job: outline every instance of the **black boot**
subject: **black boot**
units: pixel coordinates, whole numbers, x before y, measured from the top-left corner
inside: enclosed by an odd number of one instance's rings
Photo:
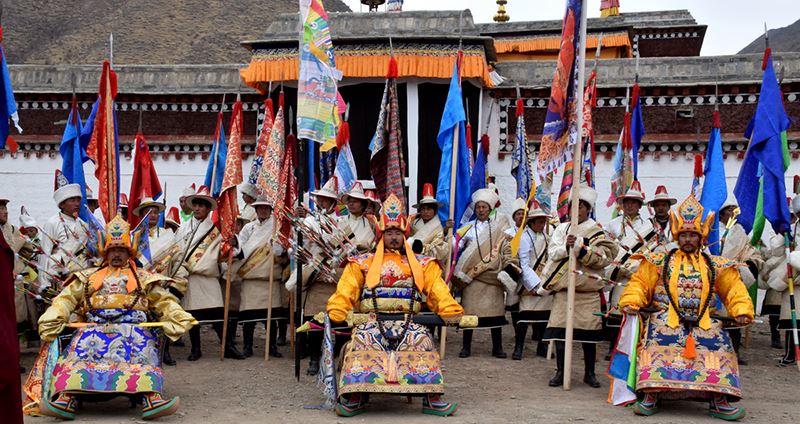
[[[502,359],[507,358],[507,354],[504,351],[502,345],[502,328],[493,328],[489,331],[491,331],[492,345],[492,355],[497,358]]]
[[[462,349],[459,354],[459,358],[466,358],[471,356],[471,347],[473,332],[473,330],[464,330],[462,338]]]
[[[522,359],[527,331],[528,327],[528,323],[520,323],[518,322],[515,327],[515,347],[512,356],[512,360],[520,360]]]
[[[783,358],[779,361],[778,366],[784,367],[789,366],[796,364],[797,359],[795,356],[794,340],[790,332],[786,330],[785,350],[785,354]]]
[[[163,355],[162,364],[172,366],[176,365],[176,361],[171,356],[169,347],[170,345],[170,340],[165,338],[163,346]]]
[[[310,358],[309,367],[307,371],[307,375],[316,375],[319,371],[320,366],[319,364],[322,348],[322,340],[323,336],[321,331],[313,331],[308,333],[309,356]]]
[[[596,351],[596,345],[592,343],[582,343],[584,356],[584,365],[585,369],[584,382],[591,387],[598,388],[601,386],[595,375]]]
[[[235,337],[237,326],[237,321],[233,320],[229,320],[228,330],[226,336],[225,348],[223,356],[228,359],[242,360],[246,359],[245,355],[235,346]],[[221,342],[222,339],[222,331],[223,323],[215,323],[213,326]]]
[[[277,344],[278,333],[277,322],[273,320],[271,324],[272,327],[270,332],[269,349],[269,356],[277,358],[283,358],[282,354],[278,351]]]
[[[243,348],[242,352],[244,356],[249,358],[253,356],[253,346],[254,338],[255,322],[247,322],[243,324]]]
[[[546,329],[546,323],[535,323],[531,326],[533,327],[532,331],[534,340],[538,341],[537,342],[536,355],[540,357],[544,357],[546,358],[549,345],[549,341],[543,341],[544,330]]]
[[[779,316],[775,315],[769,315],[769,322],[771,338],[771,347],[777,349],[783,349],[780,338],[780,332],[778,329],[779,321]]]
[[[742,359],[740,352],[742,334],[741,329],[735,328],[737,329],[732,329],[728,330],[729,336],[731,340],[732,345],[736,354],[739,365],[748,365],[747,361]]]
[[[186,359],[189,361],[196,361],[202,357],[200,335],[200,326],[196,325],[189,330],[189,334],[191,349],[189,357]]]
[[[565,352],[565,343],[562,341],[555,341],[556,351],[557,372],[555,376],[549,381],[548,385],[551,387],[555,387],[562,386],[564,381],[564,374]]]
[[[288,321],[284,319],[285,320],[279,320],[277,325],[278,329],[278,334],[276,342],[276,346],[287,346],[287,335]]]

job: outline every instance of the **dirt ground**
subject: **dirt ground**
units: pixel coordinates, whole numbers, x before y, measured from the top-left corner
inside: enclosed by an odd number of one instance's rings
[[[182,408],[176,415],[158,420],[165,423],[240,423],[290,422],[299,423],[380,423],[401,422],[411,424],[446,419],[420,414],[421,402],[417,397],[409,405],[405,398],[372,395],[369,412],[354,418],[346,419],[336,417],[331,411],[307,408],[322,403],[323,398],[313,378],[305,375],[307,360],[303,360],[300,381],[295,382],[289,346],[281,348],[285,358],[263,361],[264,332],[259,325],[256,356],[243,361],[218,359],[217,338],[209,329],[203,328],[204,357],[195,363],[186,361],[189,346],[173,348],[173,355],[178,361],[177,366],[165,368],[166,396],[180,396]],[[534,342],[528,341],[523,361],[510,360],[513,344],[511,327],[504,330],[505,346],[509,359],[502,360],[491,357],[490,337],[487,331],[477,331],[474,337],[472,358],[458,359],[462,335],[451,329],[448,333],[445,366],[446,398],[459,403],[458,412],[445,420],[452,423],[567,422],[618,423],[622,422],[675,423],[722,422],[706,416],[707,404],[675,402],[665,404],[657,416],[637,419],[629,409],[612,406],[606,402],[609,379],[601,377],[602,389],[592,389],[582,382],[583,366],[581,349],[576,348],[574,355],[573,387],[571,391],[548,387],[547,382],[554,372],[555,362],[534,356]],[[746,423],[793,423],[800,373],[796,368],[777,368],[775,364],[782,351],[770,348],[767,324],[757,324],[751,331],[750,345],[744,354],[750,364],[741,368],[745,398],[741,404],[747,408]],[[106,403],[86,404],[78,416],[79,421],[99,423],[128,423],[141,421],[139,409],[131,409],[126,399],[117,399]],[[23,366],[30,368],[36,355],[35,349],[23,350]],[[55,419],[26,417],[26,423],[49,423]],[[601,358],[597,366],[599,378],[608,363]],[[605,344],[597,351],[605,352]]]

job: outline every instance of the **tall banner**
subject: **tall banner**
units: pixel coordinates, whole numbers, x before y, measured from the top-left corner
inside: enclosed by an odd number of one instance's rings
[[[117,77],[107,59],[103,62],[98,93],[97,111],[91,126],[91,138],[87,148],[87,154],[95,164],[95,175],[99,182],[98,196],[99,206],[107,223],[116,216],[118,209],[120,192],[119,181],[120,177],[119,162],[119,149],[116,122],[116,115],[114,109],[114,99],[117,93]],[[87,120],[87,125],[91,120]]]
[[[302,29],[300,36],[299,59],[300,64],[298,86],[297,138],[311,140],[323,144],[321,150],[326,151],[335,146],[339,119],[337,104],[337,83],[342,77],[341,72],[336,69],[328,17],[321,0],[299,0]]]

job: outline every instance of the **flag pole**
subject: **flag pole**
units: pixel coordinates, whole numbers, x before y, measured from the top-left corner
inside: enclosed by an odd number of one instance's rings
[[[577,250],[574,244],[569,254],[568,288],[567,295],[567,309],[563,390],[571,390],[571,384],[573,341],[575,298],[577,259]],[[581,0],[580,34],[580,47],[578,63],[578,84],[574,91],[578,103],[577,114],[577,127],[578,135],[573,150],[573,165],[582,163],[582,133],[584,104],[583,103],[583,95],[585,76],[586,36],[587,14],[587,0]],[[578,185],[573,184],[570,196],[570,222],[569,235],[576,235],[578,224],[578,197],[580,178],[578,178]]]

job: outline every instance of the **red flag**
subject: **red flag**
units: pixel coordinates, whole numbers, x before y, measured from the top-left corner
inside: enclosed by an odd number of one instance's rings
[[[218,201],[218,209],[220,220],[220,228],[222,239],[222,244],[220,252],[221,257],[226,257],[231,251],[232,246],[230,242],[235,233],[235,221],[239,214],[237,198],[237,186],[242,183],[243,179],[241,149],[241,140],[243,129],[242,103],[238,98],[233,107],[230,128],[230,136],[228,141],[226,162],[221,191]]]
[[[283,189],[282,194],[277,198],[274,211],[276,224],[278,227],[279,241],[285,250],[289,248],[292,229],[292,222],[288,216],[287,211],[292,209],[297,199],[297,182],[294,172],[294,168],[296,161],[296,139],[294,134],[289,134],[286,139],[286,143],[284,157],[279,176],[279,184]]]
[[[140,131],[135,138],[134,167],[132,179],[129,193],[130,197],[128,205],[128,221],[133,229],[143,217],[135,216],[134,211],[139,205],[144,197],[156,198],[162,194],[162,189],[157,175],[156,170],[151,158],[146,140]]]
[[[95,164],[95,175],[99,182],[98,199],[100,208],[107,222],[111,221],[117,213],[119,197],[119,178],[118,147],[116,135],[114,108],[114,99],[117,93],[117,77],[109,63],[106,59],[103,64],[98,93],[98,107],[90,141],[86,152]]]

